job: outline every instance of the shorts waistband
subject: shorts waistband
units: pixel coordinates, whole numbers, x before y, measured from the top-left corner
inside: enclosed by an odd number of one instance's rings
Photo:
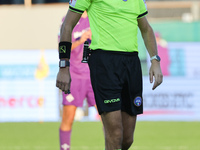
[[[128,55],[131,56],[129,55],[133,56],[136,55],[134,56],[138,55],[138,52],[127,52],[117,51],[105,50],[99,49],[95,49],[97,50],[91,50],[91,53],[97,52],[100,53],[106,53],[115,54],[124,55]]]

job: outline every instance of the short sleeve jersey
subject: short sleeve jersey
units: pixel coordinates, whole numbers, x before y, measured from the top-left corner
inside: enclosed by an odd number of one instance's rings
[[[137,36],[138,28],[138,24],[137,19],[144,17],[148,13],[143,0],[70,0],[69,5],[70,3],[69,9],[74,12],[82,13],[86,10],[88,14],[91,29],[92,33],[92,42],[90,46],[91,50],[100,49],[105,50],[116,51],[131,52],[138,51]]]

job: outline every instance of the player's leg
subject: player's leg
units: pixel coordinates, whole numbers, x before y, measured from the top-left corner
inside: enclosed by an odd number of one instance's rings
[[[128,60],[127,67],[127,71],[126,82],[125,82],[123,87],[121,97],[122,95],[122,115],[123,131],[123,135],[122,150],[128,150],[132,144],[133,142],[134,137],[134,133],[136,122],[137,115],[142,113],[143,112],[142,95],[142,76],[141,72],[140,61],[137,55],[133,55],[133,56],[126,59]]]
[[[136,122],[136,120],[137,116],[132,116],[125,112],[122,112],[122,116],[123,132],[123,137],[122,146],[122,150],[128,150],[131,145],[132,145],[134,137],[134,133]]]
[[[70,150],[71,132],[74,119],[76,110],[77,107],[82,106],[81,103],[82,105],[83,98],[80,98],[79,87],[80,89],[79,83],[79,79],[73,78],[72,76],[71,88],[70,86],[71,94],[64,94],[63,92],[63,103],[62,101],[63,107],[63,112],[62,119],[60,127],[60,149],[63,150]]]
[[[63,111],[62,120],[61,122],[59,134],[60,138],[60,150],[70,150],[71,135],[71,131],[73,123],[76,110],[77,107],[72,105],[64,105],[63,107]]]
[[[102,121],[104,126],[105,134],[105,144],[106,150],[114,150],[121,149],[123,134],[123,128],[122,121],[121,112],[119,109],[118,111],[106,112],[102,113],[101,116]]]
[[[60,127],[60,129],[64,131],[68,131],[71,130],[75,115],[76,109],[77,107],[73,105],[64,105],[63,108],[63,112],[62,119]]]
[[[90,78],[88,79],[86,79],[85,82],[85,87],[87,87],[86,93],[86,97],[88,105],[88,107],[94,106],[96,109],[98,111],[95,100],[94,93],[92,87]],[[101,119],[100,116],[96,116],[96,117]]]
[[[121,111],[113,111],[115,112],[111,112],[107,113],[105,112],[101,114],[101,120],[103,123],[103,128],[105,139],[105,146],[106,150],[111,150],[120,149],[122,141],[122,133],[123,135],[122,129],[122,125],[120,120],[121,118]],[[89,108],[91,106],[95,106],[96,110],[97,108],[95,101],[94,94],[92,88],[89,83],[91,81],[88,81],[87,98]]]
[[[121,149],[123,137],[123,130],[121,112],[121,90],[123,86],[123,81],[125,73],[125,67],[123,61],[127,60],[122,57],[121,58],[121,53],[116,52],[99,50],[94,50],[89,58],[89,62],[91,77],[92,86],[95,94],[96,103],[97,105],[98,111],[101,116],[102,121],[104,126],[105,134],[105,146],[106,150],[114,150]]]

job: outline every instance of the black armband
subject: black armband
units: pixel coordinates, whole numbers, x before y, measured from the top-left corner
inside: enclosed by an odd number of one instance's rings
[[[70,60],[71,48],[72,43],[70,42],[60,42],[59,45],[59,59],[65,58],[69,58]]]

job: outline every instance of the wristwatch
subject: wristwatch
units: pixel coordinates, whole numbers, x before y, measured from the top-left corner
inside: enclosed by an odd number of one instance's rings
[[[157,55],[155,55],[151,57],[150,60],[151,61],[154,59],[158,61],[159,63],[161,60],[161,58]]]
[[[59,67],[62,68],[67,68],[65,67],[70,66],[70,62],[66,60],[60,60],[59,63]]]

